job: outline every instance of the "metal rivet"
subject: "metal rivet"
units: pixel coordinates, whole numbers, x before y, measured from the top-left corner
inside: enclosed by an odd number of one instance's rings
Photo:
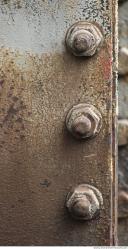
[[[71,190],[71,191],[68,195],[66,201],[66,206],[69,212],[73,218],[80,220],[90,220],[98,216],[100,212],[100,210],[103,204],[103,200],[102,195],[98,189],[94,187],[87,184],[82,184],[80,185],[79,185],[75,188]]]
[[[102,117],[100,113],[97,109],[97,108],[92,105],[88,104],[79,104],[75,106],[68,112],[66,119],[66,125],[69,132],[75,137],[79,139],[93,138],[94,137],[100,132],[102,125]]]
[[[76,56],[91,56],[95,54],[98,49],[99,51],[99,49],[103,43],[103,36],[100,30],[97,25],[93,24],[89,22],[84,21],[80,21],[72,25],[68,30],[66,36],[66,44],[69,50]]]

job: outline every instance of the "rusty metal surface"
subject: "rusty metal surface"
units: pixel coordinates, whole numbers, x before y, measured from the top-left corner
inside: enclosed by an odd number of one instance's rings
[[[120,1],[121,3],[119,9],[119,63],[119,118],[122,118],[118,121],[119,129],[119,207],[118,211],[119,221],[118,235],[119,239],[119,245],[127,246],[128,244],[128,155],[128,142],[127,138],[128,130],[127,132],[128,112],[128,100],[127,96],[128,90],[127,85],[128,87],[128,76],[127,78],[128,70],[128,52],[127,54],[128,46],[128,12],[128,1],[126,0],[124,1]]]
[[[85,0],[67,1],[18,0],[8,0],[0,2],[0,21],[1,25],[0,36],[0,122],[0,214],[0,245],[94,245],[113,245],[115,236],[115,216],[113,212],[114,208],[111,198],[114,184],[114,164],[112,160],[112,96],[116,77],[112,73],[113,45],[115,13],[116,1]],[[70,25],[79,20],[96,21],[103,29],[105,40],[101,51],[90,59],[76,58],[66,50],[64,42],[66,32]],[[82,183],[91,184],[99,189],[103,196],[104,202],[104,207],[101,212],[100,218],[87,222],[79,222],[71,219],[65,209],[65,198],[70,188]],[[65,119],[70,108],[74,105],[84,102],[95,105],[102,114],[103,126],[99,135],[95,138],[86,142],[77,141],[66,132]],[[115,115],[115,106],[113,110]],[[113,154],[115,149],[113,145]]]
[[[127,246],[128,244],[128,235],[127,237],[128,231],[128,219],[124,218],[126,219],[120,219],[119,222],[119,227],[118,232],[119,244],[118,242],[119,246]]]
[[[127,174],[128,168],[128,159],[127,155],[128,151],[128,146],[121,146],[119,150],[119,215],[118,213],[119,218],[128,218],[128,178]]]
[[[119,148],[119,206],[118,210],[119,222],[118,231],[119,245],[122,246],[127,246],[128,244],[128,173],[127,175],[128,169],[128,156],[127,158],[128,152],[128,146],[123,146]]]

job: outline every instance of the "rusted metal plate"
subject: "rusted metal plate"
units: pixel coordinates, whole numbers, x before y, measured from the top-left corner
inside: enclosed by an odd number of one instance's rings
[[[112,147],[112,134],[115,134],[115,130],[112,131],[112,117],[115,117],[115,86],[116,82],[115,65],[115,24],[116,0],[102,0],[50,1],[36,0],[3,0],[0,4],[0,21],[1,25],[0,34],[0,122],[0,215],[0,245],[82,245],[114,245],[116,232],[115,223],[115,206],[114,202],[115,192],[115,141]],[[79,20],[96,21],[102,28],[105,39],[103,46],[99,53],[88,59],[75,57],[66,50],[65,43],[65,35],[70,25]],[[104,205],[99,218],[86,222],[81,222],[71,219],[65,208],[65,199],[70,188],[83,183],[90,184],[98,188],[103,195]],[[70,136],[65,127],[65,118],[70,108],[74,105],[84,102],[96,106],[102,115],[103,121],[102,130],[98,136],[85,142],[76,140]],[[112,109],[112,96],[114,100]]]
[[[127,62],[128,56],[127,52],[128,50],[128,18],[127,14],[128,8],[128,1],[121,1],[121,3],[119,7],[119,76],[121,75],[121,77],[119,77],[119,119],[120,118],[118,122],[118,129],[119,153],[119,202],[118,200],[119,206],[118,210],[119,224],[118,234],[119,240],[119,245],[127,246],[128,244],[128,190],[128,156],[127,158],[128,152],[128,144],[127,133],[128,135],[127,126],[128,111],[127,106],[128,101],[127,97],[128,89],[127,90],[128,83],[128,79],[127,75],[128,71],[128,67],[125,66],[128,65],[128,60]]]

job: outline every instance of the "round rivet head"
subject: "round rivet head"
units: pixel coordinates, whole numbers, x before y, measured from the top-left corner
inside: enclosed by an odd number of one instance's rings
[[[101,31],[98,26],[90,22],[82,21],[81,21],[72,25],[68,30],[66,36],[66,44],[68,49],[76,56],[92,56],[99,50],[103,43],[103,35]]]
[[[90,220],[96,218],[100,213],[100,211],[103,205],[103,200],[102,195],[98,189],[90,185],[86,184],[82,184],[71,190],[68,195],[66,201],[66,206],[68,210],[72,217],[78,220]]]
[[[102,126],[102,117],[100,113],[97,109],[97,108],[92,105],[82,103],[84,104],[79,104],[73,107],[68,113],[66,119],[66,126],[68,130],[75,138],[82,139],[92,138],[96,136],[100,131]]]

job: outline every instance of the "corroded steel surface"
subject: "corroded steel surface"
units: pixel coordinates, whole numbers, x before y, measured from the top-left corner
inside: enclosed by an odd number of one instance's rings
[[[115,223],[113,213],[114,208],[111,199],[114,180],[112,156],[112,96],[116,77],[112,72],[113,48],[114,42],[112,38],[114,33],[113,25],[115,20],[115,11],[116,1],[101,0],[78,0],[74,1],[68,0],[62,1],[24,0],[3,0],[0,4],[0,21],[1,25],[0,34],[0,120],[0,214],[0,245],[108,245],[113,244],[114,238]],[[65,34],[70,25],[79,20],[96,21],[102,27],[105,39],[102,49],[90,59],[77,58],[67,52],[65,45]],[[104,201],[104,206],[99,219],[87,222],[79,222],[71,219],[65,209],[65,198],[70,188],[82,183],[92,184],[101,191]],[[70,108],[74,105],[84,102],[95,105],[102,115],[103,121],[103,126],[99,135],[95,138],[86,142],[77,141],[66,132],[65,119]],[[115,106],[113,109],[115,114]]]

